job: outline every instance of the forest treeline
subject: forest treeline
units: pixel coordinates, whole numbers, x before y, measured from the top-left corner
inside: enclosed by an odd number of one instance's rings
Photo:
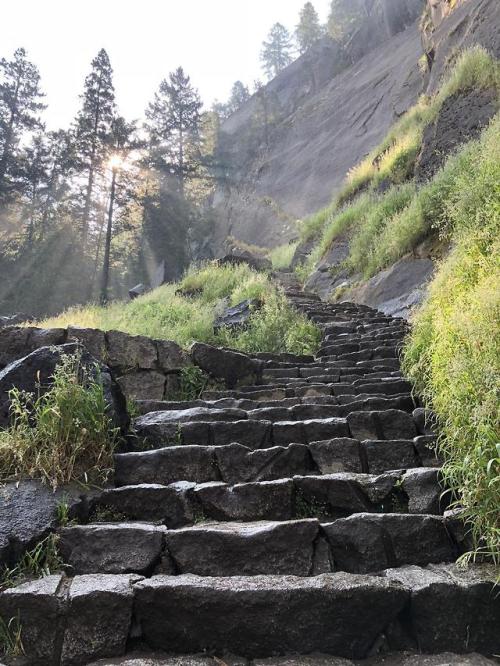
[[[141,123],[123,118],[116,104],[112,65],[105,49],[101,49],[92,62],[84,82],[78,112],[69,128],[47,131],[43,119],[46,106],[39,71],[22,47],[10,57],[0,59],[0,304],[3,314],[21,310],[34,315],[56,312],[70,305],[125,296],[127,289],[139,282],[150,284],[178,278],[193,257],[210,257],[209,242],[213,222],[208,200],[216,184],[230,177],[219,136],[221,122],[255,94],[257,100],[247,142],[256,149],[267,142],[274,116],[273,103],[263,83],[255,81],[252,92],[240,81],[235,82],[228,101],[205,111],[199,93],[181,66],[162,81],[145,110],[145,119]],[[357,1],[344,10],[345,0],[332,0],[328,25],[322,26],[313,5],[308,1],[301,10],[294,41],[290,32],[280,24],[274,25],[262,47],[261,58],[264,73],[271,78],[326,34],[339,40],[354,28],[360,15]]]

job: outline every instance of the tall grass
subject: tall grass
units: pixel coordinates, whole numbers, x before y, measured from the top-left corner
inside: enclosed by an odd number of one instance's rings
[[[70,309],[58,316],[41,322],[41,326],[89,326],[106,330],[115,329],[159,339],[171,339],[185,347],[195,341],[228,346],[246,351],[256,350],[274,352],[293,352],[298,349],[311,353],[315,352],[319,344],[316,327],[308,321],[306,329],[304,320],[300,313],[287,305],[283,294],[266,274],[257,272],[245,264],[220,266],[213,261],[201,266],[191,268],[180,283],[163,286],[128,303],[113,303],[106,307],[90,306]],[[252,297],[263,303],[263,307],[255,311],[244,334],[222,330],[218,333],[214,333],[213,325],[215,317],[221,313],[227,305],[234,305]],[[270,302],[277,306],[278,318],[270,315]],[[289,331],[288,335],[282,334],[286,327]]]
[[[439,416],[441,427],[440,447],[445,460],[444,473],[446,481],[455,492],[474,539],[474,550],[468,557],[485,554],[500,562],[500,412],[500,293],[498,287],[500,279],[500,122],[498,116],[476,146],[466,167],[455,174],[455,182],[443,205],[443,214],[439,223],[440,230],[453,238],[454,247],[448,258],[442,263],[430,289],[429,297],[418,314],[404,354],[404,367],[429,406],[433,407]]]
[[[274,270],[284,270],[289,268],[298,245],[298,241],[295,242],[284,244],[273,249],[267,254],[272,263]]]
[[[92,370],[82,366],[79,356],[64,356],[53,375],[53,385],[45,394],[38,396],[21,392],[14,388],[11,393],[11,408],[12,426],[0,431],[0,480],[21,477],[41,478],[54,488],[74,480],[89,483],[94,482],[101,483],[105,481],[112,467],[112,457],[117,438],[117,432],[113,427],[109,416],[102,386]]]

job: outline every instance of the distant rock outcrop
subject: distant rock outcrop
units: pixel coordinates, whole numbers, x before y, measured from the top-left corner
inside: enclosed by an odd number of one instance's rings
[[[366,20],[343,46],[325,37],[283,71],[224,122],[221,128],[221,158],[231,176],[225,186],[220,186],[212,199],[217,219],[213,243],[220,254],[226,236],[263,246],[276,246],[296,236],[295,221],[327,204],[349,170],[375,145],[381,140],[395,119],[416,101],[423,84],[417,64],[423,50],[417,23],[422,10],[422,0],[375,0],[366,4],[370,13]]]

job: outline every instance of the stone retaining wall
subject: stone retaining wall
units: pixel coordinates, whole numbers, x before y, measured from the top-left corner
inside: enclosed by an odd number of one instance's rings
[[[179,374],[182,368],[191,364],[189,356],[181,347],[174,342],[165,340],[155,340],[141,336],[134,336],[118,331],[107,331],[70,327],[66,329],[60,328],[45,329],[34,327],[9,327],[0,330],[0,369],[20,358],[43,346],[60,345],[74,341],[80,341],[94,357],[109,367],[127,398],[161,400],[179,388]]]

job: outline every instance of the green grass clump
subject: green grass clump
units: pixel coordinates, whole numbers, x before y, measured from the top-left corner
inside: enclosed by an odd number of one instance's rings
[[[105,482],[112,467],[112,457],[117,439],[117,432],[113,427],[109,416],[102,386],[90,370],[82,367],[79,356],[65,356],[56,369],[53,378],[53,384],[47,392],[39,397],[12,389],[11,394],[11,408],[12,426],[0,431],[0,480],[23,477],[41,478],[54,488],[74,480],[84,482]]]
[[[284,270],[289,268],[298,245],[298,242],[293,242],[282,245],[275,248],[269,252],[268,256],[272,263],[274,270]]]
[[[47,576],[61,570],[63,566],[63,562],[58,551],[58,535],[51,533],[35,545],[35,547],[25,553],[15,567],[11,568],[5,568],[0,574],[0,590],[16,586],[28,580],[35,579]]]
[[[414,196],[415,188],[411,183],[402,186],[392,188],[384,195],[375,200],[358,220],[351,242],[348,264],[353,271],[362,273],[366,275],[372,271],[372,258],[377,251],[380,235],[389,220],[406,208]]]
[[[484,133],[467,168],[456,174],[456,181],[444,204],[441,230],[453,237],[454,249],[440,267],[427,300],[417,315],[404,354],[404,367],[427,402],[438,414],[441,428],[440,449],[445,461],[444,472],[446,483],[454,490],[473,537],[475,550],[466,556],[487,555],[500,564],[500,415],[499,411],[500,383],[500,293],[498,287],[500,279],[500,121],[498,117]]]
[[[285,350],[290,353],[301,354],[308,354],[315,353],[319,346],[321,338],[321,333],[318,327],[289,305],[282,292],[276,291],[266,299],[262,308],[258,310],[252,315],[249,327],[243,331],[234,333],[227,331],[221,331],[220,341],[223,345],[236,348],[246,352],[255,352],[264,351],[278,353]]]
[[[22,641],[22,629],[19,616],[15,616],[6,621],[0,617],[0,656],[4,655],[8,657],[19,657],[25,654],[25,653]]]
[[[220,266],[214,261],[197,268],[191,268],[180,283],[165,285],[127,303],[113,303],[106,307],[90,306],[70,309],[58,316],[41,322],[42,327],[63,327],[71,325],[98,328],[104,330],[114,329],[158,339],[170,339],[185,347],[196,341],[228,346],[245,351],[293,352],[298,348],[304,348],[309,353],[314,353],[319,345],[316,327],[310,323],[305,327],[302,315],[287,305],[283,294],[265,273],[257,272],[245,264]],[[228,304],[235,305],[249,298],[257,299],[264,306],[256,310],[244,332],[222,330],[216,334],[213,329],[214,320]],[[271,303],[277,304],[279,314],[277,318],[270,315]],[[298,341],[306,333],[303,342]],[[287,328],[287,334],[281,334]]]

